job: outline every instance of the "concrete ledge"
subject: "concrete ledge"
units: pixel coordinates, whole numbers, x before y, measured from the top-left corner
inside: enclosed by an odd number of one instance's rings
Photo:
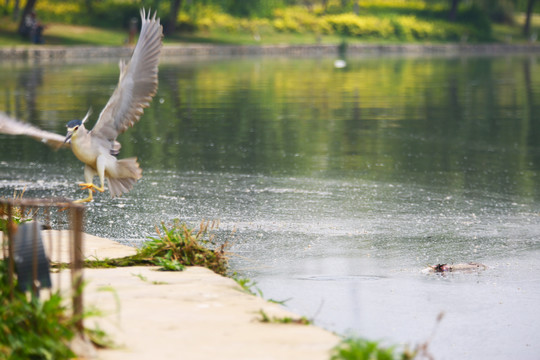
[[[102,260],[106,258],[120,258],[136,254],[136,248],[120,244],[108,239],[95,236],[87,233],[83,233],[83,253],[84,259],[93,260]],[[57,262],[70,263],[70,251],[71,231],[67,230],[46,230],[42,232],[44,245],[47,255],[51,261]]]
[[[267,302],[259,297],[244,293],[234,280],[220,276],[205,268],[190,267],[181,272],[169,272],[157,271],[156,267],[131,267],[111,269],[85,269],[85,279],[88,283],[84,293],[86,306],[95,306],[107,315],[85,321],[88,326],[98,326],[111,336],[118,348],[98,349],[98,358],[102,360],[176,359],[197,360],[215,359],[228,360],[286,359],[295,360],[329,360],[331,349],[341,341],[338,336],[312,325],[260,323],[260,311],[264,311],[270,317],[298,317],[275,304]],[[109,292],[102,289],[114,289]]]
[[[249,45],[244,46],[238,45],[222,45],[187,44],[183,45],[164,45],[162,52],[162,57],[188,57],[269,55],[298,56],[331,55],[338,54],[339,45],[316,44],[312,45]],[[434,54],[456,55],[461,54],[499,54],[536,53],[540,52],[540,45],[534,44],[401,44],[389,45],[367,44],[347,44],[347,54],[417,54],[421,55]],[[0,60],[29,60],[52,61],[59,60],[101,58],[120,58],[129,57],[133,48],[125,46],[114,47],[110,46],[46,46],[17,46],[0,48]]]
[[[108,349],[99,349],[94,355],[101,360],[126,360],[171,359],[202,360],[210,359],[233,360],[281,359],[300,360],[328,360],[332,349],[341,339],[334,334],[313,325],[266,323],[260,321],[262,311],[271,318],[289,317],[295,319],[299,316],[259,297],[245,293],[235,281],[201,267],[189,267],[180,272],[159,271],[157,267],[124,267],[107,269],[84,269],[84,302],[87,309],[99,309],[104,315],[85,320],[85,325],[91,328],[99,327],[110,335],[116,347]],[[84,257],[114,258],[132,254],[136,249],[84,233]],[[68,270],[52,275],[54,286],[62,285],[62,291],[69,292],[71,282]],[[68,249],[69,231],[47,231],[44,243],[48,243],[48,236]]]

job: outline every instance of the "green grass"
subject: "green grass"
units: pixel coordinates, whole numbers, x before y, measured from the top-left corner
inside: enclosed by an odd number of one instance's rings
[[[256,39],[252,34],[245,32],[231,32],[217,29],[212,31],[202,31],[191,33],[178,33],[165,38],[165,43],[192,43],[242,45],[265,45],[288,44],[300,44],[331,43],[337,43],[341,42],[342,37],[335,35],[327,35],[318,37],[314,34],[308,33],[288,33],[270,32],[259,34],[260,38]]]
[[[87,26],[81,26],[54,23],[48,24],[43,34],[46,45],[95,45],[118,46],[124,45],[127,38],[127,34],[124,30],[118,29],[105,29]],[[16,24],[7,17],[2,17],[0,20],[0,46],[27,45],[31,45],[29,41],[23,38],[16,33]]]
[[[261,315],[260,321],[264,323],[292,324],[307,325],[313,324],[312,323],[312,321],[303,316],[301,317],[295,318],[286,316],[284,317],[270,317],[265,311],[261,309],[262,310],[259,310],[260,317]]]
[[[251,295],[263,297],[263,294],[261,290],[256,286],[256,282],[248,278],[243,278],[233,277],[233,278],[242,289],[245,293],[247,293]]]
[[[160,266],[162,271],[182,271],[185,266],[202,266],[222,275],[226,275],[228,271],[228,260],[226,250],[229,244],[225,242],[218,245],[215,241],[214,235],[210,232],[217,227],[217,223],[203,221],[198,228],[190,228],[176,219],[169,227],[162,223],[160,228],[156,228],[158,236],[150,238],[135,255],[114,259],[107,259],[85,260],[85,267],[92,268],[104,268],[143,265],[141,266],[155,265]]]
[[[441,312],[436,319],[435,326],[429,338],[423,342],[418,344],[412,349],[408,345],[402,346],[383,346],[380,342],[367,340],[363,338],[353,337],[344,338],[333,350],[330,360],[402,360],[425,359],[435,359],[430,351],[429,346],[435,335],[437,329],[445,314]]]
[[[169,284],[168,282],[160,281],[152,281],[148,280],[148,278],[141,274],[131,274],[134,276],[145,282],[152,283],[150,284],[157,285],[164,285]]]
[[[61,24],[50,24],[44,33],[47,44],[54,45],[98,45],[117,46],[124,45],[127,40],[127,33],[122,30],[101,29],[87,26],[80,26]]]
[[[370,341],[360,338],[349,338],[344,340],[334,349],[330,360],[394,360],[401,359],[405,360],[414,358],[405,353],[401,354],[397,354],[394,347],[384,347],[375,341]]]
[[[340,44],[344,39],[349,43],[388,43],[392,44],[405,42],[422,43],[421,39],[410,38],[402,39],[394,37],[384,38],[375,36],[367,37],[346,36],[337,34],[316,34],[308,31],[294,32],[282,32],[276,31],[269,27],[264,27],[254,34],[252,31],[242,30],[231,31],[220,28],[190,32],[178,32],[170,36],[165,36],[164,44],[186,44],[193,43],[216,44],[251,45],[302,44]],[[121,46],[125,44],[127,39],[127,31],[123,29],[100,28],[88,26],[82,26],[54,23],[50,23],[44,32],[45,45],[90,45]],[[511,25],[493,24],[491,35],[493,42],[524,42],[528,40],[523,37],[522,30],[524,19],[524,14],[517,14],[515,24]],[[0,17],[0,46],[31,45],[28,41],[16,34],[16,24],[8,17]],[[531,33],[540,34],[540,15],[533,15]],[[446,42],[443,40],[428,40],[431,42]]]

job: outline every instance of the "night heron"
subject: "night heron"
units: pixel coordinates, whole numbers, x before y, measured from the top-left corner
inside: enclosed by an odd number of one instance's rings
[[[117,159],[121,144],[116,140],[117,136],[136,123],[156,92],[158,83],[158,67],[163,35],[159,18],[141,9],[142,25],[140,35],[129,63],[120,61],[120,76],[118,84],[110,99],[100,114],[97,122],[91,131],[87,130],[84,125],[91,114],[90,110],[82,120],[73,120],[67,123],[67,134],[65,138],[60,135],[40,129],[31,125],[21,122],[5,114],[0,111],[0,133],[30,136],[54,147],[70,146],[76,157],[85,164],[84,174],[85,182],[80,185],[82,189],[88,189],[89,196],[76,202],[87,202],[92,201],[94,191],[104,192],[104,181],[107,177],[109,190],[112,197],[118,196],[131,190],[138,179],[143,175],[136,158]],[[99,176],[100,186],[94,185],[93,180],[96,175]]]

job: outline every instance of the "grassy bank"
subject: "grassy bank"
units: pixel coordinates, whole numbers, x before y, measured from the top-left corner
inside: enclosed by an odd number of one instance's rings
[[[219,29],[209,31],[177,32],[172,35],[166,36],[164,40],[164,44],[201,43],[207,44],[256,45],[293,44],[338,44],[344,41],[348,43],[374,43],[385,44],[408,43],[443,43],[452,41],[424,41],[414,40],[404,41],[397,39],[387,39],[374,37],[368,38],[330,34],[297,33],[281,32],[268,30],[255,35],[249,32],[232,32]],[[74,45],[119,46],[125,45],[128,37],[126,30],[120,28],[114,29],[56,23],[49,23],[44,35],[46,45],[53,45],[70,46]],[[490,42],[507,43],[521,43],[529,41],[523,37],[519,24],[523,22],[524,16],[519,14],[516,18],[516,25],[494,25]],[[3,21],[0,25],[0,46],[21,46],[32,45],[15,33],[15,23],[8,21]],[[535,15],[533,19],[533,33],[540,33],[540,16]]]
[[[185,2],[178,15],[176,30],[165,37],[165,43],[262,44],[291,44],[338,43],[344,40],[350,43],[386,43],[503,42],[522,42],[529,41],[521,34],[525,18],[522,13],[509,14],[514,21],[494,22],[487,11],[473,6],[460,6],[455,22],[448,21],[449,1],[433,1],[367,0],[359,2],[360,6],[355,8],[353,1],[328,0],[323,8],[323,2],[312,1],[313,6],[296,5],[280,6],[268,7],[263,13],[237,14],[228,12],[212,2]],[[83,1],[71,2],[52,0],[41,0],[36,3],[36,13],[47,26],[43,36],[48,45],[123,45],[127,40],[130,19],[138,17],[140,2],[113,0],[96,1],[89,12]],[[0,6],[0,46],[29,44],[16,32],[17,24],[11,17],[12,8]],[[170,11],[170,2],[147,2],[142,5],[158,7],[158,13],[166,26]],[[540,16],[533,15],[531,34],[537,34],[540,30]]]

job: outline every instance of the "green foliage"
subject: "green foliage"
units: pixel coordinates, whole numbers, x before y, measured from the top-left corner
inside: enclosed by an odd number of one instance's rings
[[[285,4],[285,0],[251,0],[247,1],[227,0],[223,0],[219,2],[222,4],[224,11],[232,15],[240,17],[267,17],[271,16],[272,12],[275,8],[283,7]]]
[[[489,40],[491,29],[487,13],[474,6],[461,7],[459,15],[460,22],[452,23],[447,20],[448,4],[439,2],[388,0],[361,1],[362,7],[359,16],[353,12],[351,2],[345,7],[341,6],[341,2],[330,1],[326,9],[319,5],[314,6],[311,10],[303,6],[275,6],[270,15],[263,18],[252,17],[235,17],[243,13],[225,12],[228,7],[220,7],[213,4],[200,3],[179,15],[180,28],[193,30],[210,31],[246,32],[256,34],[274,31],[280,33],[338,35],[367,39],[421,41],[429,40],[436,41],[455,41],[464,38],[471,40]]]
[[[330,360],[395,360],[432,359],[434,358],[429,349],[429,345],[434,336],[438,325],[443,320],[444,312],[437,315],[435,327],[430,337],[424,342],[417,345],[412,349],[407,345],[397,351],[396,346],[382,347],[379,342],[354,337],[350,337],[343,340],[334,348]]]
[[[313,13],[306,11],[306,9],[301,7],[288,7],[290,8],[276,9],[273,13],[272,19],[273,17],[272,25],[275,30],[282,32],[325,32],[329,33],[331,30],[323,19]]]
[[[57,0],[41,0],[36,2],[35,10],[41,20],[45,22],[57,22],[69,24],[86,25],[115,28],[120,27],[128,27],[130,21],[133,17],[139,19],[140,4],[133,2],[107,0],[103,1],[90,1],[91,7],[88,8],[85,1],[75,1],[69,2]]]
[[[490,0],[460,1],[456,23],[448,20],[450,0],[361,0],[357,9],[354,1],[329,0],[325,1],[275,0],[254,0],[246,1],[224,0],[205,0],[201,1],[183,1],[180,11],[177,15],[177,30],[182,33],[201,32],[206,35],[211,32],[233,34],[237,37],[249,34],[256,42],[282,34],[315,34],[320,41],[320,36],[347,36],[363,40],[406,41],[488,41],[498,38],[492,35],[491,21],[513,25],[514,21],[514,10],[524,8],[523,1],[505,0]],[[158,0],[129,1],[115,0],[85,1],[41,0],[36,2],[36,10],[40,19],[46,23],[57,23],[44,31],[49,44],[61,43],[54,28],[60,23],[65,27],[71,24],[121,29],[123,39],[127,36],[125,32],[132,18],[139,19],[140,6],[157,10],[165,26],[171,16],[171,2]],[[112,39],[106,39],[99,33],[83,38],[73,30],[58,28],[59,32],[70,35],[68,43],[77,42],[92,44],[102,41],[108,45],[119,45],[118,34],[114,34]],[[5,31],[12,32],[15,24],[7,17],[1,26]],[[10,15],[13,5],[11,1],[8,5],[0,4],[0,12]],[[3,43],[17,42],[17,38],[0,38]]]
[[[255,296],[259,296],[264,299],[264,295],[261,289],[256,286],[257,282],[252,280],[248,278],[238,278],[236,272],[231,277],[240,285],[244,292]],[[289,299],[282,300],[266,299],[269,302],[281,305],[285,305],[285,304]]]
[[[162,223],[161,229],[156,229],[159,236],[156,238],[150,238],[139,251],[135,258],[151,260],[168,270],[181,270],[185,266],[201,266],[206,267],[215,272],[224,275],[228,269],[228,260],[226,254],[227,242],[218,246],[214,241],[214,236],[210,233],[217,225],[216,223],[202,222],[198,229],[191,229],[185,224],[176,219],[173,224],[169,228]]]
[[[0,312],[0,358],[19,359],[52,359],[57,360],[74,358],[74,355],[67,343],[75,336],[75,319],[67,314],[67,310],[59,293],[54,293],[47,301],[40,301],[38,297],[32,296],[29,301],[26,294],[15,290],[11,299],[7,277],[7,261],[1,260],[0,265]]]
[[[154,265],[161,266],[163,271],[181,271],[186,266],[202,266],[224,276],[228,269],[228,261],[226,252],[227,242],[217,245],[211,232],[218,224],[214,222],[202,222],[198,229],[191,229],[185,224],[176,219],[169,228],[162,223],[161,229],[156,228],[159,237],[149,237],[150,241],[145,242],[142,248],[134,255],[116,259],[90,260],[85,260],[85,266],[93,268],[103,268],[121,266]]]
[[[10,288],[8,277],[8,260],[0,260],[0,358],[19,359],[72,359],[75,355],[68,346],[69,341],[75,336],[77,319],[70,315],[59,292],[52,294],[46,301],[41,301],[39,297],[33,294],[29,295],[17,290],[15,277],[12,290]],[[15,206],[12,210],[12,220],[15,225],[25,221],[29,221],[32,217],[30,213],[24,214],[21,208]],[[0,206],[0,231],[6,233],[8,226],[6,208]],[[14,200],[23,198],[24,191],[14,194]]]
[[[31,221],[32,216],[30,210],[25,214],[20,207],[13,207],[11,210],[12,221],[16,226],[23,222]],[[8,226],[8,210],[7,205],[2,205],[0,208],[0,232],[7,234]],[[15,200],[20,200],[24,195],[24,190],[18,193],[15,191],[13,198]]]
[[[91,329],[85,328],[85,334],[94,346],[98,348],[107,348],[111,349],[117,346],[111,338],[110,335],[103,330],[96,323],[95,328]]]
[[[358,16],[352,13],[329,16],[327,20],[331,26],[336,32],[343,35],[363,37],[370,37],[370,36],[382,38],[390,38],[394,32],[394,30],[390,19],[371,16]]]
[[[381,16],[369,13],[358,15],[351,12],[329,15],[317,16],[298,7],[296,8],[280,9],[275,11],[272,25],[276,31],[285,32],[311,32],[323,34],[335,34],[347,36],[366,38],[408,40],[435,40],[439,41],[450,40],[458,40],[465,35],[472,39],[482,39],[487,37],[490,30],[462,23],[452,23],[435,18],[423,18],[414,13],[401,15],[398,11]]]
[[[339,345],[334,348],[331,360],[386,360],[407,359],[411,358],[405,353],[400,356],[396,354],[394,347],[385,348],[380,346],[379,342],[365,340],[360,338],[349,338],[342,341]]]
[[[282,317],[270,317],[263,309],[259,310],[259,314],[261,315],[260,321],[264,323],[271,323],[292,324],[309,325],[313,322],[312,321],[303,316],[298,318],[293,318],[288,316]]]
[[[476,7],[494,21],[500,23],[504,23],[513,24],[514,20],[514,9],[516,1],[514,0],[476,0]]]
[[[154,260],[154,264],[158,266],[161,266],[161,270],[166,271],[181,271],[185,269],[185,267],[179,260],[172,258],[174,254],[172,250],[169,250],[165,255],[164,257],[159,257]]]
[[[256,282],[248,278],[241,278],[233,277],[233,278],[242,288],[246,293],[253,295],[258,295],[262,297],[263,297],[263,294],[261,290],[256,286]]]
[[[118,266],[120,266],[114,262],[116,261],[117,262],[121,259],[111,259],[107,258],[103,259],[97,259],[97,258],[92,260],[90,259],[85,259],[84,262],[84,267],[89,268],[114,268]],[[67,264],[62,263],[60,264],[53,264],[53,268],[54,267],[62,268],[70,266]]]

